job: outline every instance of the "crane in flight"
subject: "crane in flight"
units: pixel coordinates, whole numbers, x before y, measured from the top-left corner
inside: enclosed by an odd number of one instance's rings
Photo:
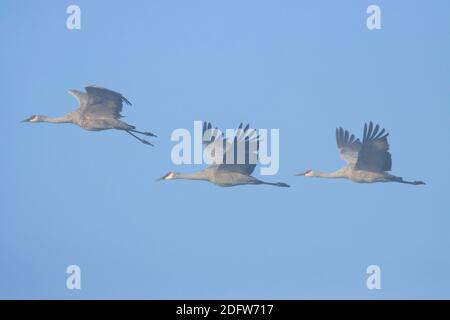
[[[337,146],[340,151],[341,158],[347,162],[346,166],[332,173],[325,173],[308,169],[305,173],[296,174],[299,176],[327,178],[345,178],[360,183],[391,182],[395,182],[414,185],[422,185],[426,183],[419,181],[407,181],[400,177],[395,176],[386,172],[391,170],[392,165],[391,154],[388,152],[389,146],[387,139],[388,133],[385,133],[385,129],[380,130],[380,126],[378,124],[374,127],[373,123],[365,124],[362,143],[347,131],[342,128],[336,128],[336,136]]]
[[[33,115],[21,122],[39,123],[37,122],[60,123],[72,123],[84,129],[91,131],[99,131],[111,129],[123,130],[141,142],[145,144],[153,146],[153,144],[135,135],[140,134],[147,136],[152,136],[156,137],[156,135],[150,132],[144,132],[136,130],[135,126],[130,125],[119,119],[122,118],[121,113],[124,101],[128,105],[132,105],[129,101],[119,93],[108,89],[92,85],[85,87],[86,92],[75,90],[68,90],[68,92],[78,100],[79,106],[77,109],[61,117],[50,117],[43,115]]]
[[[288,184],[280,182],[275,183],[263,181],[251,176],[256,166],[256,161],[259,149],[259,136],[257,136],[255,130],[249,130],[249,125],[243,128],[242,122],[235,132],[234,138],[226,139],[223,134],[219,133],[217,128],[212,128],[211,124],[203,122],[203,147],[208,149],[207,157],[211,164],[204,169],[200,171],[192,173],[183,173],[169,172],[158,180],[171,180],[178,179],[199,180],[208,181],[222,187],[228,187],[240,185],[269,185],[281,187],[290,187]],[[240,146],[245,146],[245,158],[239,156],[238,151],[242,150]],[[228,158],[234,158],[231,162]],[[227,157],[227,153],[232,155]]]

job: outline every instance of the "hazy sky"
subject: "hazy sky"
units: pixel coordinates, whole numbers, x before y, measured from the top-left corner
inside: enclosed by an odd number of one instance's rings
[[[154,1],[0,1],[0,66],[2,149],[0,160],[0,298],[173,298],[272,298],[276,299],[327,298],[450,298],[450,214],[448,196],[449,133],[450,1]],[[263,179],[291,183],[291,189],[266,186],[223,188],[201,181],[154,181],[168,171],[195,171],[203,166],[175,166],[170,159],[172,131],[177,128],[193,129],[193,120],[207,120],[225,130],[246,121],[256,128],[280,128],[280,172]],[[332,171],[345,164],[338,156],[334,135],[335,127],[342,126],[361,137],[364,122],[372,120],[390,131],[389,141],[393,158],[393,173],[411,180],[424,180],[427,186],[414,186],[392,183],[363,185],[341,180],[322,180],[297,177],[293,174],[309,169]],[[81,89],[88,84],[97,84],[120,92],[134,104],[124,108],[125,121],[158,134],[155,148],[147,147],[120,131],[89,132],[72,125],[24,124],[19,121],[33,114],[60,116],[76,107],[78,102],[65,91],[70,88]],[[66,267],[73,264],[81,266],[82,290],[66,290]],[[366,8],[371,4],[380,5],[382,30],[369,31],[366,26]],[[66,8],[72,3],[81,7],[81,30],[66,29]],[[381,266],[381,290],[366,289],[366,268],[373,264]]]

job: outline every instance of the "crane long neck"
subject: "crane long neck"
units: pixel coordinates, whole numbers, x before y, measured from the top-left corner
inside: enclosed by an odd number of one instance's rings
[[[52,123],[72,123],[73,121],[72,115],[70,113],[60,117],[49,117],[47,116],[43,117],[43,121],[45,122]]]
[[[200,172],[188,173],[175,173],[174,178],[177,179],[197,180],[208,180],[208,177],[205,171],[198,171]]]
[[[329,173],[326,172],[314,171],[312,176],[315,177],[334,179],[341,178],[345,177],[345,176],[342,171],[343,170],[337,170],[337,171]]]

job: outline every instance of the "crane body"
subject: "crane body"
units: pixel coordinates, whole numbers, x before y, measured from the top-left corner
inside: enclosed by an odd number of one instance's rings
[[[43,115],[34,115],[22,121],[33,123],[43,122],[52,123],[71,123],[89,131],[99,131],[113,129],[121,130],[126,132],[141,142],[148,145],[154,145],[149,142],[135,135],[140,134],[147,136],[152,136],[156,137],[156,135],[150,132],[144,132],[136,130],[136,127],[128,124],[120,119],[122,117],[121,113],[123,104],[132,105],[129,101],[119,93],[105,88],[91,85],[86,87],[86,93],[76,90],[69,90],[67,91],[79,101],[79,107],[75,110],[61,117],[51,117]]]
[[[380,125],[374,126],[372,122],[365,124],[364,128],[363,143],[358,139],[355,140],[355,136],[342,128],[336,128],[336,139],[338,148],[340,151],[341,158],[347,162],[346,166],[334,172],[328,173],[313,170],[309,170],[296,175],[300,176],[326,178],[331,179],[341,178],[348,179],[355,182],[362,183],[391,182],[395,182],[414,185],[421,185],[426,184],[422,181],[408,181],[387,172],[391,170],[392,166],[392,160],[387,139],[388,133],[385,133],[385,129],[380,130]]]
[[[290,187],[288,184],[280,182],[275,183],[263,181],[252,176],[251,175],[257,165],[250,160],[254,157],[250,156],[252,152],[258,152],[259,140],[259,136],[255,136],[254,130],[250,133],[248,124],[244,129],[241,123],[234,138],[230,141],[226,140],[223,135],[219,136],[212,134],[210,141],[204,142],[204,147],[211,151],[210,158],[213,162],[212,164],[200,171],[192,173],[184,173],[170,172],[157,180],[172,180],[176,179],[197,180],[207,181],[222,187],[228,187],[242,185],[269,185],[281,187]],[[237,161],[237,151],[239,143],[245,143],[245,160],[242,164]],[[233,163],[226,163],[227,153],[232,151],[230,150],[234,150],[233,154],[235,159]],[[204,137],[208,130],[217,130],[217,128],[212,128],[210,123],[204,123],[203,128]],[[256,143],[256,148],[250,148],[249,143]],[[221,149],[224,145],[224,152],[216,152],[220,146]]]

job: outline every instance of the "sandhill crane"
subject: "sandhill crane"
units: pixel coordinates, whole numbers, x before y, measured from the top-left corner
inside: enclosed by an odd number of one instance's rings
[[[128,105],[132,105],[128,100],[119,93],[108,89],[92,85],[85,87],[87,93],[76,90],[68,90],[68,92],[78,100],[79,104],[78,108],[62,117],[50,117],[42,115],[33,115],[21,122],[37,123],[37,122],[60,123],[72,123],[80,127],[90,131],[98,131],[112,129],[123,130],[141,142],[145,144],[153,146],[151,143],[135,135],[134,133],[141,134],[147,136],[156,136],[154,133],[148,132],[137,131],[135,127],[120,120],[123,101]]]
[[[391,155],[388,151],[389,147],[387,139],[388,133],[385,133],[385,129],[380,130],[379,124],[374,127],[371,121],[369,125],[365,124],[364,128],[363,141],[362,143],[347,131],[342,128],[336,128],[336,136],[337,146],[340,151],[341,158],[348,163],[346,166],[332,173],[325,173],[311,170],[298,174],[299,176],[329,178],[345,178],[360,183],[389,182],[396,182],[414,185],[421,185],[426,183],[420,181],[405,181],[403,178],[392,175],[386,172],[391,170],[392,163],[391,159]]]
[[[249,131],[249,124],[244,129],[241,123],[233,139],[227,139],[221,134],[217,134],[217,128],[212,128],[211,124],[203,122],[203,136],[207,135],[207,130],[213,131],[208,139],[203,144],[204,148],[209,148],[208,158],[212,164],[200,171],[193,173],[182,173],[170,172],[157,180],[172,180],[177,179],[200,180],[208,181],[222,187],[228,187],[240,185],[259,185],[263,184],[281,187],[290,187],[288,184],[280,182],[276,183],[266,182],[251,176],[256,166],[256,161],[252,161],[252,153],[256,159],[259,148],[259,139],[254,130]],[[244,161],[238,161],[239,156],[238,153],[240,143],[244,143],[245,149],[245,159],[240,158]],[[231,161],[227,160],[227,153],[234,155],[234,160]],[[251,144],[256,147],[252,149]],[[219,145],[221,150],[219,153]]]

